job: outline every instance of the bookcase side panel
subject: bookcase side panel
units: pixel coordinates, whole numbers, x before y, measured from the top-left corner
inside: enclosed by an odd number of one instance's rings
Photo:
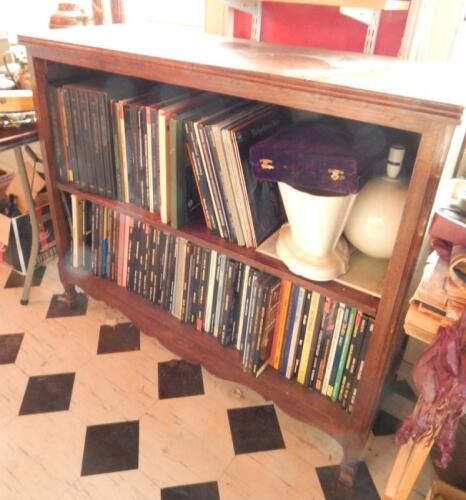
[[[70,248],[70,237],[67,225],[60,192],[57,186],[57,175],[54,167],[55,163],[55,154],[53,145],[51,117],[48,111],[48,107],[46,95],[46,88],[48,81],[48,66],[45,60],[33,57],[29,57],[29,65],[31,72],[35,108],[37,116],[37,123],[46,181],[53,226],[56,240],[57,254],[59,261],[59,273],[62,284],[66,287],[66,275],[63,271],[63,264]]]
[[[385,283],[376,318],[374,332],[370,341],[368,353],[353,413],[361,434],[369,432],[386,375],[395,352],[398,335],[401,331],[401,324],[403,316],[403,310],[410,281],[422,242],[447,153],[455,127],[448,125],[438,125],[422,135],[408,191],[408,195],[396,241],[394,253],[390,261],[385,279]]]

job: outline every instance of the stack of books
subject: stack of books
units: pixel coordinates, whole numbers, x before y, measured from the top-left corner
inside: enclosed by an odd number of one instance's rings
[[[159,214],[162,222],[177,228],[203,213],[207,227],[214,233],[239,245],[255,247],[282,225],[284,214],[276,183],[257,181],[253,176],[248,156],[250,146],[290,124],[289,109],[215,94],[198,92],[181,87],[150,83],[120,76],[107,76],[76,82],[58,82],[49,84],[47,91],[54,140],[56,175],[61,182],[73,183],[78,189],[121,201]]]
[[[181,321],[194,325],[197,330],[213,336],[223,345],[232,346],[240,352],[243,370],[257,376],[269,365],[281,374],[339,403],[342,408],[351,411],[356,396],[370,337],[373,329],[373,319],[355,308],[271,275],[228,257],[212,249],[200,247],[185,239],[155,228],[124,214],[71,195],[72,266],[89,269],[97,276],[111,280],[167,310]]]

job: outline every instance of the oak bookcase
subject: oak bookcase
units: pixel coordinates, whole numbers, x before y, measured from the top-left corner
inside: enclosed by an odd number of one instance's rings
[[[115,25],[50,31],[21,36],[19,40],[27,46],[34,83],[34,92],[42,150],[46,161],[47,184],[57,244],[59,273],[67,297],[72,300],[77,285],[92,297],[103,301],[121,311],[145,333],[156,336],[169,350],[188,360],[202,363],[207,370],[220,377],[238,382],[250,387],[291,415],[321,428],[339,441],[345,450],[345,464],[352,464],[360,457],[368,436],[384,380],[400,345],[399,327],[405,297],[452,136],[463,115],[461,93],[465,85],[446,70],[389,58],[257,43],[150,27]],[[119,202],[79,191],[73,186],[58,182],[55,174],[53,142],[45,92],[48,80],[82,72],[90,69],[115,73],[284,105],[293,108],[390,127],[419,134],[419,145],[412,171],[407,200],[393,255],[389,262],[380,299],[336,282],[316,283],[294,275],[280,262],[250,249],[241,248],[212,235],[201,222],[176,230],[163,224],[157,215]],[[111,207],[203,246],[222,251],[228,256],[350,304],[375,317],[375,325],[353,411],[350,415],[329,399],[281,376],[269,368],[259,378],[243,373],[239,352],[221,346],[215,340],[196,332],[153,304],[111,282],[76,272],[65,263],[70,244],[60,192],[79,193],[82,198]],[[351,465],[341,470],[351,472]]]

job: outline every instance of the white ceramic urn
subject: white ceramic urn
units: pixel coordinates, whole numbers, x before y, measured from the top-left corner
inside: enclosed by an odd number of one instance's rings
[[[348,244],[341,235],[352,205],[356,198],[357,194],[339,195],[325,195],[311,194],[298,190],[283,182],[278,182],[279,187],[288,220],[288,224],[283,225],[280,231],[276,249],[279,256],[291,271],[306,278],[318,281],[330,281],[348,270],[349,252]]]
[[[370,179],[360,192],[347,221],[344,232],[351,244],[362,252],[372,257],[386,259],[391,258],[401,220],[407,195],[407,184],[398,177],[406,149],[402,146],[393,146],[390,150],[387,166],[387,176]]]

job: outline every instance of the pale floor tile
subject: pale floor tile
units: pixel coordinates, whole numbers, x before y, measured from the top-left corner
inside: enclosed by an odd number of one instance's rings
[[[26,329],[22,344],[15,364],[24,372],[31,376],[36,375],[67,372],[74,372],[94,357],[90,349],[86,347],[79,330],[64,328],[57,320],[42,320],[34,327]]]
[[[157,401],[156,392],[157,373],[156,372],[156,362],[139,351],[133,352],[98,355],[76,373],[73,396],[69,410],[88,425],[128,420],[137,420]]]
[[[233,449],[226,412],[217,410],[204,395],[160,400],[140,421],[140,434],[145,437],[140,442],[140,451],[139,468],[160,487],[164,487],[217,480],[234,457]]]
[[[0,429],[13,419],[18,416],[19,410],[26,387],[27,386],[28,378],[18,367],[13,364],[8,364],[6,365],[0,365]]]
[[[85,426],[66,411],[32,415],[20,416],[0,430],[0,499],[5,500],[32,499],[40,500],[57,497],[68,488],[79,478],[81,465],[85,433]]]
[[[73,484],[58,500],[141,500],[147,499],[155,500],[160,498],[160,490],[157,485],[140,471],[136,470],[118,472],[82,477]]]
[[[261,452],[236,456],[219,480],[219,487],[222,500],[240,498],[249,499],[286,500],[324,499],[315,470],[306,463],[290,453],[286,449],[267,452]]]

